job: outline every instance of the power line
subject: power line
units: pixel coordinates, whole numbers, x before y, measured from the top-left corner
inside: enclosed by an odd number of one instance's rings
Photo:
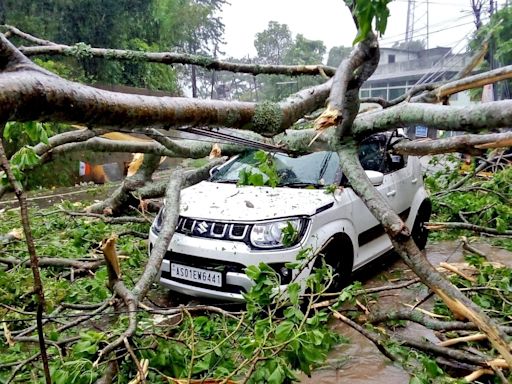
[[[430,33],[415,34],[415,38],[431,35],[437,33],[446,31],[452,29],[471,24],[473,24],[473,21],[471,21],[455,25],[452,26],[453,22],[447,21],[436,25],[451,25],[451,26],[432,31],[428,32]],[[394,39],[400,36],[405,36],[405,34],[401,34],[385,38],[379,40],[380,43],[390,44],[395,43],[399,43],[405,41],[404,39]],[[464,16],[458,18],[454,20],[461,20],[470,16],[470,15]],[[422,27],[416,31],[420,31],[427,28],[426,27]]]
[[[267,150],[273,152],[280,152],[289,154],[293,154],[297,152],[282,147],[233,135],[225,132],[215,131],[211,129],[206,129],[190,127],[190,128],[179,129],[179,132],[183,134],[191,134],[195,137],[185,137],[171,134],[170,132],[156,134],[148,132],[133,131],[126,129],[116,129],[113,131],[131,134],[143,134],[154,139],[163,137],[178,140],[186,140],[202,142],[214,144],[216,143],[223,144],[236,144],[251,148]],[[203,136],[211,139],[212,140],[198,138],[197,136]]]
[[[436,64],[437,69],[433,73],[429,73],[425,74],[417,81],[415,85],[426,83],[434,82],[442,76],[451,69],[452,69],[456,66],[457,62],[461,60],[461,58],[457,58],[457,55],[460,54],[464,47],[463,45],[453,56],[452,52],[453,48],[446,52],[442,59],[444,59],[451,55],[447,63],[443,66],[441,66],[441,59]],[[467,34],[455,45],[454,49],[455,48],[464,41],[469,34]],[[451,63],[451,65],[447,68],[446,66]]]

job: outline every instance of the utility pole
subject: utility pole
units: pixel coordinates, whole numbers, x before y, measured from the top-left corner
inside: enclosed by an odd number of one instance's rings
[[[429,49],[429,0],[426,0],[426,8],[427,6],[426,13],[426,21],[427,25],[426,26],[426,34],[427,32],[426,39],[426,49]]]
[[[489,60],[490,68],[491,70],[496,68],[497,67],[495,57],[495,50],[496,48],[495,43],[495,39],[491,37],[489,40]],[[489,15],[491,19],[492,17],[496,11],[496,0],[489,0]],[[498,100],[498,83],[494,83],[496,84],[493,84],[493,100],[496,101]]]
[[[414,28],[414,20],[415,0],[408,0],[408,3],[406,27],[405,42],[409,42],[413,40]]]

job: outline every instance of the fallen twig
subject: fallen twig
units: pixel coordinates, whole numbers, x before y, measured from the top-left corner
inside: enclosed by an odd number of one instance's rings
[[[454,273],[471,282],[476,282],[476,279],[473,277],[466,274],[460,270],[455,266],[451,264],[444,262],[442,262],[438,265],[441,267]]]
[[[401,303],[405,306],[411,308],[411,310],[419,311],[420,312],[431,317],[436,318],[448,318],[448,316],[435,314],[436,313],[431,312],[407,303]]]
[[[507,237],[512,237],[512,230],[499,231],[493,228],[480,226],[478,225],[459,222],[430,222],[426,224],[429,229],[434,230],[438,230],[446,228],[462,229],[467,230],[473,231],[479,233],[489,234],[502,236]]]
[[[450,339],[443,341],[437,344],[439,346],[446,347],[465,342],[477,341],[486,340],[487,338],[486,334],[481,333],[477,333],[472,335],[461,337]]]
[[[114,224],[138,223],[146,223],[149,221],[145,218],[141,217],[127,216],[113,217],[100,214],[96,213],[82,212],[78,212],[66,210],[62,210],[62,212],[75,217],[89,217],[99,219],[107,223]]]
[[[334,309],[330,307],[334,317],[348,325],[360,333],[373,343],[378,349],[382,353],[392,361],[400,361],[400,359],[393,354],[384,346],[382,342],[382,338],[378,335],[366,330],[358,324],[351,320]]]

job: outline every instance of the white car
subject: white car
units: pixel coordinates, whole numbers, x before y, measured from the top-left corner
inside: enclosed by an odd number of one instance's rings
[[[337,154],[333,152],[317,152],[296,158],[276,153],[274,159],[280,179],[278,187],[237,186],[241,169],[258,172],[254,151],[248,151],[221,165],[208,180],[182,190],[179,221],[161,268],[160,283],[172,290],[193,296],[243,302],[243,293],[248,291],[253,283],[244,272],[246,267],[265,262],[279,274],[283,290],[298,271],[286,269],[285,264],[296,260],[297,253],[303,248],[321,249],[326,244],[319,257],[324,257],[338,275],[332,289],[340,289],[354,271],[392,249],[391,242],[381,226],[346,182],[341,171]],[[390,150],[393,142],[404,138],[389,134],[377,134],[363,141],[359,148],[359,156],[369,178],[395,211],[404,219],[419,247],[424,248],[428,234],[424,224],[430,217],[431,205],[423,185],[419,158],[392,154]],[[290,222],[299,233],[294,244],[284,246],[282,230]],[[156,218],[150,230],[150,246],[154,244],[162,225],[162,210]],[[311,272],[311,267],[302,271],[296,281],[303,281]],[[344,186],[328,193],[324,187],[332,184]]]

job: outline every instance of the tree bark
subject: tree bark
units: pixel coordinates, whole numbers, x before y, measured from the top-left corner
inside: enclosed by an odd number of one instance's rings
[[[29,220],[27,203],[25,194],[20,184],[16,179],[11,169],[1,140],[0,141],[0,166],[4,171],[7,176],[7,179],[13,188],[16,196],[19,202],[21,219],[24,234],[30,259],[30,264],[34,280],[34,293],[37,298],[37,304],[36,319],[38,338],[43,367],[46,383],[51,384],[51,380],[46,345],[44,337],[43,320],[43,315],[45,308],[45,304],[44,291],[39,268],[39,260],[37,256]],[[3,123],[0,133],[3,138]]]
[[[425,140],[403,141],[399,142],[393,146],[393,151],[397,153],[417,156],[441,154],[452,152],[459,152],[479,154],[483,149],[492,148],[502,148],[512,146],[512,132],[502,132],[504,133],[484,134],[471,134],[456,136],[444,139],[430,140]]]
[[[170,65],[173,64],[180,64],[200,66],[211,70],[226,71],[251,74],[255,75],[260,74],[276,74],[293,76],[304,75],[315,76],[325,74],[332,77],[335,73],[336,68],[320,65],[277,65],[233,63],[222,61],[208,57],[197,55],[168,52],[149,52],[117,49],[89,48],[88,52],[92,57],[104,58],[114,60],[120,60],[133,61],[134,58],[148,62],[158,63]],[[15,35],[39,46],[19,47],[20,51],[27,56],[53,55],[76,56],[75,47],[62,44],[58,44],[51,41],[39,38],[24,32],[13,26],[5,25],[4,27],[14,35]]]

